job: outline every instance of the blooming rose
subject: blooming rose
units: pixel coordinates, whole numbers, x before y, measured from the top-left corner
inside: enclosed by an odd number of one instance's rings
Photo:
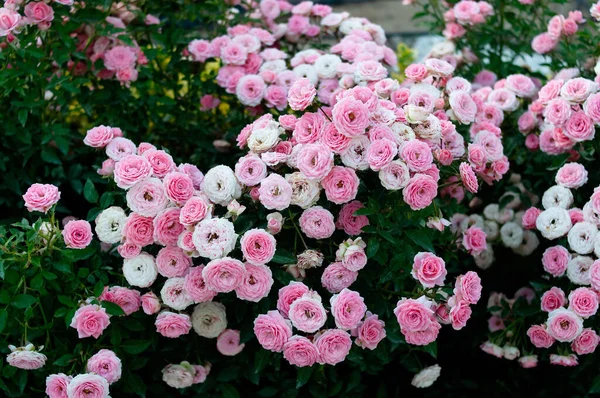
[[[84,249],[91,243],[93,235],[92,233],[91,226],[88,221],[82,220],[78,220],[76,221],[69,221],[65,226],[62,232],[63,237],[65,244],[68,248],[75,249]]]
[[[553,287],[544,293],[541,298],[541,307],[542,311],[549,312],[564,306],[566,302],[565,294],[564,294],[563,290],[557,287]]]
[[[310,333],[314,333],[324,325],[326,320],[326,312],[322,304],[320,296],[315,293],[308,292],[301,297],[295,300],[290,304],[288,316],[294,327],[304,332]]]
[[[87,373],[83,374],[80,374],[74,377],[69,383],[67,387],[67,396],[70,398],[88,397],[101,398],[109,398],[109,382],[103,377],[99,375],[91,373]]]
[[[356,328],[359,323],[363,318],[366,312],[366,305],[364,304],[364,300],[357,292],[346,289],[343,289],[340,293],[332,296],[330,300],[331,306],[331,311],[337,327],[341,329],[350,330]]]
[[[420,210],[425,208],[431,204],[433,200],[437,195],[437,183],[433,178],[425,174],[415,174],[409,181],[403,192],[403,200],[410,206],[412,210]]]
[[[370,224],[367,216],[361,215],[353,215],[357,210],[365,206],[361,202],[355,200],[344,205],[340,211],[336,225],[338,229],[343,229],[346,234],[351,235],[359,235],[363,227]]]
[[[576,189],[582,186],[587,182],[588,178],[588,173],[584,166],[578,163],[567,163],[558,170],[556,176],[556,183],[563,186],[567,188]]]
[[[185,276],[189,268],[192,264],[192,260],[181,248],[174,246],[168,246],[161,249],[158,253],[156,259],[156,265],[159,273],[167,278],[174,277]]]
[[[351,97],[346,97],[337,102],[333,108],[332,113],[333,122],[340,133],[348,137],[354,137],[363,134],[366,128],[369,124],[369,110],[364,103]]]
[[[176,338],[189,333],[192,327],[189,315],[175,313],[168,311],[162,311],[157,317],[155,321],[155,325],[158,333],[165,337],[172,338]]]
[[[546,322],[548,334],[555,339],[561,342],[571,342],[583,331],[583,320],[573,311],[563,308],[559,308],[549,313],[547,322]]]
[[[328,200],[336,204],[343,204],[355,199],[358,190],[359,180],[354,170],[348,167],[334,166],[329,173],[321,182],[326,194]]]
[[[598,309],[598,298],[597,293],[590,289],[583,287],[571,291],[568,298],[569,302],[569,307],[567,307],[578,315],[585,319],[595,315]]]
[[[205,266],[197,266],[189,269],[189,272],[185,276],[185,282],[184,286],[185,290],[191,299],[195,302],[203,302],[212,300],[217,294],[217,292],[210,289],[207,285],[202,275],[203,270]]]
[[[160,292],[162,302],[172,309],[180,311],[185,309],[193,303],[193,302],[185,290],[185,279],[180,277],[176,277],[174,278],[170,278],[166,280]]]
[[[551,336],[543,325],[532,325],[527,331],[527,335],[530,339],[533,345],[539,348],[549,348],[554,343],[555,339]]]
[[[188,362],[183,362],[179,365],[169,364],[162,369],[162,378],[165,383],[171,387],[176,388],[183,388],[188,387],[194,384],[195,373],[195,369]]]
[[[571,348],[579,355],[581,355],[593,353],[600,342],[600,337],[593,329],[589,328],[585,328],[579,336],[575,339],[571,345]]]
[[[102,349],[100,351],[88,359],[86,371],[90,373],[94,373],[104,378],[111,384],[119,380],[121,377],[122,368],[121,361],[112,350]]]
[[[425,287],[433,287],[437,285],[443,286],[447,273],[444,260],[442,258],[438,257],[431,253],[420,252],[414,257],[411,275],[417,280]]]
[[[314,341],[314,343],[319,353],[318,363],[325,364],[334,365],[343,361],[350,351],[352,343],[349,333],[339,329],[327,329],[325,332],[318,334]]]
[[[226,256],[235,248],[235,244],[238,236],[235,232],[234,225],[230,221],[223,218],[214,218],[210,219],[205,219],[196,225],[193,235],[193,243],[200,256],[212,259],[220,258]]]
[[[430,366],[423,369],[414,376],[411,382],[412,385],[417,388],[427,388],[431,386],[439,377],[441,372],[441,366],[437,365]]]
[[[265,265],[256,265],[249,263],[245,263],[245,271],[242,282],[235,290],[237,297],[244,300],[257,302],[268,295],[273,284],[273,279],[271,269]]]
[[[215,338],[225,330],[227,326],[227,322],[225,308],[224,304],[213,302],[203,302],[196,306],[192,314],[192,325],[197,334],[203,337],[210,338]]]
[[[244,234],[240,240],[241,249],[244,255],[244,258],[250,263],[257,265],[263,265],[271,261],[275,253],[276,247],[276,241],[274,237],[263,229],[251,229]]]
[[[141,296],[142,308],[145,314],[150,315],[154,314],[160,311],[161,304],[157,296],[152,292],[147,292]]]
[[[224,258],[212,260],[202,269],[202,275],[208,288],[211,290],[218,292],[229,292],[234,290],[242,284],[245,272],[244,264],[239,260],[228,257],[224,257]]]
[[[307,107],[311,105],[316,95],[316,90],[313,84],[306,78],[300,78],[293,83],[288,92],[288,100],[291,110],[301,111],[305,110]]]
[[[261,204],[266,208],[272,210],[272,209],[281,211],[289,207],[292,199],[292,188],[289,182],[279,175],[274,173],[273,173],[261,181],[258,191]]]
[[[301,336],[293,336],[284,344],[283,351],[283,356],[289,363],[300,367],[311,366],[319,359],[319,354],[318,350],[312,342],[305,337]]]
[[[168,204],[168,199],[165,194],[162,182],[157,178],[152,177],[139,182],[127,191],[126,197],[127,205],[133,212],[145,217],[154,217],[164,210]]]
[[[246,344],[240,344],[240,330],[225,329],[217,338],[217,349],[222,355],[229,356],[234,356],[238,354],[242,351]]]
[[[37,183],[30,186],[22,197],[25,202],[25,205],[29,212],[36,211],[46,213],[55,204],[60,200],[60,192],[57,187],[51,184],[37,184]]]
[[[109,315],[107,314],[105,309],[97,305],[90,304],[79,308],[75,313],[70,324],[71,327],[77,330],[79,339],[92,336],[97,339],[110,324]]]
[[[158,272],[154,257],[147,253],[143,252],[132,258],[124,259],[123,266],[123,274],[128,283],[133,286],[142,287],[150,287],[156,279]]]
[[[481,296],[481,292],[482,288],[481,284],[481,280],[477,273],[472,271],[469,271],[465,274],[457,277],[454,289],[454,293],[458,301],[463,300],[470,304],[476,304],[479,300]]]
[[[303,212],[299,219],[300,227],[302,231],[307,237],[315,239],[325,239],[330,237],[335,230],[335,225],[333,215],[327,210],[319,206],[314,206]]]
[[[385,326],[385,322],[379,319],[377,315],[367,312],[365,320],[358,325],[357,332],[357,337],[355,340],[356,344],[364,349],[374,350],[377,346],[379,342],[383,340],[386,336]]]
[[[289,340],[292,335],[292,329],[290,320],[285,320],[281,314],[277,311],[268,311],[267,314],[262,314],[257,317],[254,322],[254,332],[258,341],[264,349],[270,350],[276,352],[282,352],[285,343]]]
[[[556,277],[563,275],[567,269],[568,263],[571,258],[569,251],[565,247],[558,245],[560,246],[554,246],[547,249],[544,251],[542,259],[542,263],[545,271]]]
[[[29,370],[33,370],[38,369],[44,366],[47,359],[45,355],[35,351],[35,347],[31,344],[24,347],[19,347],[9,346],[11,352],[6,359],[9,365],[20,369]]]
[[[486,235],[484,231],[480,228],[476,226],[472,226],[463,232],[463,238],[462,243],[464,247],[469,253],[474,254],[478,254],[484,251],[487,247]]]
[[[62,373],[57,374],[52,374],[46,378],[46,388],[45,393],[50,398],[68,398],[67,393],[67,387],[73,377],[72,376],[68,376]]]
[[[220,165],[210,169],[204,177],[201,188],[211,202],[225,206],[234,199],[238,199],[241,195],[241,187],[232,169],[224,165]]]

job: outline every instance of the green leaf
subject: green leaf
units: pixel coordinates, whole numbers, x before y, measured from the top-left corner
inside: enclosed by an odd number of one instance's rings
[[[66,354],[64,355],[63,355],[54,362],[53,364],[57,366],[66,366],[75,359],[74,355],[70,354]]]
[[[367,246],[366,251],[367,256],[369,259],[374,257],[377,253],[380,246],[380,244],[379,240],[375,239],[369,239]]]
[[[94,290],[93,290],[95,297],[99,297],[102,293],[104,289],[104,284],[100,281],[98,281],[94,287]]]
[[[275,254],[272,260],[274,263],[281,264],[295,264],[297,260],[295,256],[291,253],[288,251],[284,249],[277,249]]]
[[[272,387],[266,387],[258,391],[258,395],[262,397],[272,397],[276,395],[278,390],[276,388]]]
[[[238,398],[240,397],[239,393],[235,387],[229,384],[224,384],[220,385],[220,388],[222,395],[223,398]]]
[[[592,385],[589,391],[590,394],[596,393],[600,393],[600,375],[594,378]]]
[[[296,388],[298,389],[305,385],[309,380],[311,376],[313,371],[313,367],[300,367],[302,368],[298,368],[298,371],[296,383]]]
[[[152,341],[142,340],[128,340],[128,341],[121,345],[121,347],[124,351],[128,353],[128,354],[137,355],[143,352],[150,346],[151,342]]]
[[[379,231],[379,234],[385,239],[394,245],[398,243],[397,242],[395,238],[393,236],[389,231]]]
[[[107,313],[114,316],[120,316],[125,314],[125,313],[122,308],[118,305],[114,303],[107,301],[101,301],[101,306],[105,308]]]
[[[101,196],[100,201],[100,207],[104,209],[105,209],[112,205],[112,204],[114,200],[114,194],[111,192],[106,192]]]
[[[8,313],[6,309],[0,309],[0,334],[5,329],[7,322],[8,317]]]
[[[429,353],[432,357],[437,358],[437,342],[435,341],[423,347],[422,346],[422,350],[427,353]]]
[[[430,231],[420,229],[422,230],[409,230],[406,234],[412,241],[422,248],[428,251],[433,253],[435,251],[433,245],[431,238]]]
[[[68,296],[62,295],[60,295],[57,297],[59,302],[69,307],[75,307],[76,305],[76,303]]]
[[[84,186],[83,193],[86,200],[91,203],[97,203],[99,198],[99,195],[93,183],[90,179],[87,179],[85,184]]]
[[[37,298],[33,296],[26,294],[20,294],[16,296],[15,296],[12,301],[12,305],[18,308],[24,309],[34,304],[37,300]]]
[[[136,394],[142,398],[146,396],[146,392],[147,388],[146,384],[138,375],[134,374],[130,374],[126,379],[128,389]]]
[[[18,111],[18,115],[17,115],[19,123],[24,127],[26,124],[28,118],[29,110],[27,109],[21,109]]]
[[[270,352],[262,349],[257,351],[255,355],[254,368],[254,372],[256,373],[260,373],[268,364],[270,362],[271,356]]]

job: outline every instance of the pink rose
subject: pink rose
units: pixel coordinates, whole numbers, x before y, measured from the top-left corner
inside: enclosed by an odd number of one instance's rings
[[[242,351],[246,344],[240,344],[240,330],[225,329],[217,338],[217,349],[222,355],[229,356],[234,356],[238,354]]]
[[[176,204],[182,205],[194,195],[194,185],[192,179],[187,174],[180,172],[169,172],[164,178],[163,183],[167,197]]]
[[[482,288],[481,284],[481,280],[477,273],[473,271],[469,271],[463,275],[458,276],[455,283],[454,292],[457,301],[463,300],[470,304],[476,304],[481,297],[481,292]]]
[[[282,176],[273,173],[261,181],[258,191],[261,204],[266,208],[270,210],[278,210],[280,211],[286,209],[290,204],[292,196],[292,187]]]
[[[358,271],[352,271],[347,268],[340,262],[335,262],[328,265],[322,275],[321,280],[322,285],[331,293],[337,293],[348,287],[355,282],[358,276]]]
[[[108,398],[109,396],[109,382],[102,376],[90,373],[86,373],[84,374],[79,374],[71,380],[67,387],[67,397],[79,398],[81,397]]]
[[[453,329],[458,330],[462,329],[466,324],[468,320],[471,316],[472,312],[468,302],[460,300],[450,309],[449,315],[450,319]]]
[[[477,106],[468,92],[464,91],[455,91],[450,94],[449,101],[450,106],[455,116],[459,122],[465,124],[469,124],[473,122],[477,113]]]
[[[61,194],[57,187],[51,184],[39,184],[37,183],[30,186],[26,192],[22,197],[29,212],[36,211],[47,213],[47,211],[59,201]]]
[[[260,264],[258,265],[249,263],[245,263],[245,272],[242,283],[235,290],[237,297],[241,299],[250,301],[257,302],[268,295],[274,282],[271,269],[265,265]]]
[[[398,301],[396,308],[394,309],[394,313],[400,326],[401,330],[405,335],[409,332],[420,332],[427,331],[431,326],[433,324],[437,323],[433,310],[431,308],[431,302],[423,296],[416,300],[404,298]]]
[[[166,152],[162,150],[147,150],[143,155],[148,161],[151,165],[154,177],[160,178],[164,178],[167,174],[176,169],[175,164],[171,156]]]
[[[472,226],[463,232],[463,238],[462,243],[464,248],[471,254],[479,254],[487,249],[486,233],[480,228],[476,226]]]
[[[292,281],[288,285],[281,288],[278,293],[277,309],[280,311],[283,316],[287,318],[291,304],[305,294],[309,292],[309,290],[307,286],[300,282],[296,282]]]
[[[121,361],[113,351],[106,349],[101,349],[100,351],[88,359],[86,371],[90,373],[94,373],[104,378],[111,384],[117,381],[121,378],[122,368]]]
[[[325,364],[334,365],[344,361],[351,348],[352,342],[348,332],[338,329],[329,329],[315,337],[314,343],[319,353],[319,357],[318,362],[321,364]]]
[[[410,206],[412,210],[420,210],[429,206],[437,195],[437,182],[430,176],[423,174],[415,174],[409,181],[403,192],[403,200]]]
[[[293,301],[290,306],[288,315],[293,326],[301,331],[308,333],[313,333],[320,329],[325,324],[327,316],[319,295],[313,292],[308,292],[301,297]]]
[[[364,300],[357,292],[346,289],[343,289],[340,293],[332,296],[330,300],[331,306],[331,311],[337,327],[341,329],[350,330],[356,328],[366,313],[366,305],[364,304]]]
[[[201,104],[200,109],[202,111],[207,111],[216,108],[221,103],[220,99],[209,94],[206,94],[201,97],[200,104]]]
[[[400,157],[404,160],[411,171],[416,172],[422,172],[429,169],[433,161],[433,154],[430,147],[425,142],[417,140],[411,140],[404,144],[400,152]]]
[[[523,228],[530,230],[536,228],[536,223],[537,217],[541,214],[541,210],[535,207],[529,207],[524,213],[522,219],[522,224]]]
[[[567,268],[571,256],[569,252],[565,247],[559,245],[557,246],[549,247],[544,251],[542,259],[542,263],[545,271],[556,277],[562,276],[565,272]]]
[[[180,214],[180,208],[168,208],[159,213],[153,220],[154,235],[154,239],[156,243],[166,246],[169,245],[177,245],[178,239],[180,235],[184,230],[184,226],[179,222]]]
[[[167,277],[167,278],[174,277],[184,276],[192,265],[192,260],[183,250],[176,246],[168,246],[161,249],[156,256],[156,263],[158,271],[161,275]]]
[[[264,265],[271,261],[275,253],[276,247],[276,241],[274,237],[263,229],[251,229],[244,233],[244,234],[240,240],[241,249],[245,259],[251,264],[260,265]]]
[[[259,105],[264,97],[266,89],[266,85],[262,77],[255,75],[247,75],[240,78],[235,91],[238,98],[243,105],[250,106],[255,106]]]
[[[114,172],[114,179],[118,187],[124,189],[128,189],[132,187],[137,183],[148,178],[152,172],[151,164],[144,157],[132,154],[130,154],[125,156],[120,160],[115,163]]]
[[[585,328],[579,336],[575,339],[571,345],[572,350],[574,351],[579,355],[581,355],[593,353],[600,342],[600,337],[593,329],[589,328]]]
[[[568,297],[569,303],[568,309],[573,311],[578,315],[585,319],[595,315],[598,309],[598,298],[597,293],[590,289],[584,287],[580,287],[570,292]]]
[[[192,226],[197,223],[210,216],[211,211],[212,207],[207,200],[200,196],[195,196],[190,198],[181,209],[179,222],[186,227]]]
[[[281,214],[277,212],[275,212],[267,215],[266,219],[267,221],[267,228],[272,235],[279,233],[282,229],[284,221],[284,220]]]
[[[72,380],[72,376],[68,376],[62,373],[57,374],[52,374],[46,378],[46,387],[45,391],[46,395],[50,398],[68,398],[67,393],[67,387],[71,380]]]
[[[532,48],[536,53],[541,54],[545,54],[551,51],[555,48],[559,41],[559,40],[548,33],[544,32],[536,36],[532,41]]]
[[[583,111],[579,111],[574,113],[566,122],[564,131],[565,135],[573,141],[578,142],[592,140],[595,134],[594,123],[590,117],[586,115]]]
[[[182,163],[177,168],[180,172],[184,173],[190,177],[193,183],[193,185],[196,190],[200,190],[204,177],[203,173],[199,170],[197,166],[187,163]],[[138,147],[138,153],[141,151]]]
[[[22,18],[18,12],[13,9],[9,9],[9,1],[4,2],[4,7],[0,8],[0,35],[1,37],[10,35],[13,30],[18,27],[21,22]]]
[[[430,288],[436,286],[436,285],[443,286],[447,273],[444,260],[432,253],[420,252],[414,257],[411,275],[425,287]]]
[[[276,352],[282,352],[285,343],[289,340],[292,335],[292,329],[290,320],[285,320],[278,311],[268,311],[267,314],[262,314],[257,317],[254,322],[254,332],[258,341],[264,349],[270,350]]]
[[[386,337],[385,322],[379,319],[377,315],[367,312],[365,320],[358,325],[357,332],[357,337],[355,341],[356,344],[364,349],[374,350],[380,342]]]
[[[563,126],[572,115],[572,110],[570,104],[562,98],[557,98],[549,101],[544,111],[544,117],[546,121],[558,127]]]
[[[297,167],[306,177],[310,179],[321,180],[331,171],[334,164],[334,154],[329,148],[321,144],[306,144],[299,150],[296,161]]]
[[[563,290],[557,287],[553,287],[544,293],[541,298],[541,307],[542,311],[546,312],[550,312],[556,309],[560,308],[564,306],[566,302],[565,294],[564,294]]]
[[[550,364],[555,365],[569,367],[578,365],[578,360],[576,355],[572,354],[568,355],[564,355],[550,354]]]
[[[293,336],[284,344],[283,351],[283,357],[291,364],[300,367],[312,366],[319,358],[319,351],[312,342],[305,337],[301,336]]]
[[[563,308],[559,308],[549,313],[547,322],[546,323],[548,334],[555,339],[561,342],[571,342],[583,331],[583,320],[573,311]]]
[[[546,330],[545,326],[541,325],[532,325],[527,331],[527,335],[530,339],[533,345],[539,348],[549,348],[553,344],[555,340]]]
[[[464,186],[469,192],[473,193],[477,193],[478,189],[478,184],[477,177],[473,169],[469,163],[462,162],[459,167],[460,176]]]
[[[185,282],[184,287],[186,292],[189,296],[194,302],[202,302],[211,301],[217,294],[217,292],[210,289],[206,284],[204,279],[202,275],[204,266],[191,267],[188,272],[185,276]]]
[[[503,351],[502,347],[499,346],[488,341],[484,342],[480,347],[482,351],[486,353],[494,356],[498,358],[502,358],[503,356]]]
[[[128,190],[126,195],[127,205],[131,210],[145,217],[155,217],[162,211],[165,209],[169,202],[164,192],[164,188],[162,182],[156,178],[148,178],[148,179],[141,181]]]
[[[589,270],[589,273],[591,281],[591,285],[594,290],[599,291],[600,289],[600,261],[596,260],[592,265]]]
[[[404,72],[407,78],[416,82],[420,81],[426,78],[428,74],[428,70],[424,64],[412,64],[408,66],[407,66]]]
[[[108,70],[115,71],[130,69],[134,68],[137,58],[136,54],[131,47],[120,45],[122,46],[116,46],[111,49],[104,54],[104,65]]]
[[[206,265],[202,271],[202,275],[208,288],[216,292],[222,292],[224,293],[232,291],[239,287],[243,281],[245,270],[244,264],[239,260],[227,257],[213,260]]]
[[[363,227],[370,224],[367,216],[361,215],[354,215],[355,211],[359,209],[364,207],[360,201],[355,200],[351,202],[344,205],[340,211],[336,225],[338,229],[343,229],[346,234],[351,235],[359,235]]]
[[[98,298],[99,301],[107,301],[119,305],[126,315],[130,315],[139,310],[141,303],[141,296],[139,291],[119,286],[113,286],[109,288],[105,286],[103,293]]]
[[[367,257],[364,248],[365,246],[363,241],[362,245],[358,244],[351,244],[350,246],[344,247],[344,251],[341,260],[342,265],[349,270],[355,272],[360,270],[366,266],[367,262]],[[341,243],[340,248],[345,245],[345,243]]]
[[[62,232],[63,237],[65,244],[68,248],[75,249],[84,249],[91,243],[93,235],[92,233],[91,226],[88,221],[82,220],[78,220],[76,221],[69,221],[65,226]]]
[[[317,205],[303,211],[303,212],[299,219],[300,227],[302,231],[307,237],[315,239],[325,239],[330,237],[335,230],[335,225],[333,215],[327,210]]]
[[[144,217],[136,213],[131,213],[127,219],[123,231],[126,241],[130,244],[137,245],[141,247],[152,244],[154,241],[154,236],[153,218],[149,217]]]
[[[372,142],[367,151],[367,158],[370,168],[375,171],[379,171],[391,162],[397,154],[398,151],[396,143],[384,138]],[[431,154],[431,151],[428,152]]]
[[[156,295],[152,292],[148,292],[141,296],[142,310],[143,308],[144,313],[148,315],[152,315],[159,312],[161,307],[160,301]]]
[[[91,129],[86,132],[86,136],[83,141],[85,145],[95,148],[103,148],[115,137],[114,128],[102,125],[101,126],[95,127]]]
[[[33,23],[38,24],[46,22],[51,22],[54,18],[54,11],[50,6],[43,2],[30,2],[25,5],[24,9],[24,13],[27,18]]]
[[[110,323],[109,317],[105,309],[97,305],[89,304],[78,309],[75,313],[70,324],[71,327],[77,329],[79,338],[84,338],[92,336],[97,339],[108,326]]]
[[[600,124],[600,93],[596,93],[589,96],[583,106],[583,108],[587,116],[596,124]]]
[[[305,110],[307,107],[311,105],[316,95],[316,90],[313,84],[306,78],[300,78],[293,83],[288,92],[288,100],[291,110],[301,111]]]
[[[329,173],[321,182],[326,194],[328,200],[336,204],[343,204],[355,199],[358,190],[359,180],[354,169],[340,166],[334,166]]]
[[[19,369],[29,370],[33,370],[41,368],[45,365],[47,358],[44,354],[37,352],[32,344],[28,344],[27,346],[17,348],[13,346],[9,346],[11,352],[6,359],[9,365]]]
[[[334,106],[332,112],[332,118],[335,125],[339,132],[349,137],[354,137],[364,133],[369,124],[369,110],[364,103],[351,97],[346,97],[337,102]]]

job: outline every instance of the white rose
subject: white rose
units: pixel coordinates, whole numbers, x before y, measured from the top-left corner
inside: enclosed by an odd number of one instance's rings
[[[583,211],[584,220],[593,224],[597,226],[598,227],[600,227],[600,215],[594,211],[592,206],[590,202],[589,202],[584,205],[582,212]]]
[[[378,173],[382,186],[388,190],[399,190],[403,188],[408,184],[410,177],[410,172],[407,165],[403,161],[399,160],[394,160],[389,164],[382,168]]]
[[[411,127],[403,123],[399,122],[394,122],[390,127],[394,135],[397,145],[401,145],[406,142],[408,142],[416,138],[414,131]]]
[[[414,133],[419,137],[431,141],[438,141],[441,136],[441,124],[439,119],[434,115],[430,114],[422,123],[418,124],[414,127]]]
[[[503,352],[503,356],[504,358],[509,360],[513,360],[519,357],[520,353],[519,349],[513,346],[506,345],[502,348]]]
[[[486,206],[483,210],[483,214],[487,219],[497,221],[499,217],[499,204],[495,203]]]
[[[288,69],[287,68],[285,61],[281,59],[276,60],[268,61],[267,61],[262,64],[260,68],[260,72],[269,71],[276,73],[282,72]]]
[[[128,259],[124,259],[123,266],[123,274],[129,284],[133,286],[145,288],[150,286],[153,284],[157,277],[158,272],[154,257],[146,252],[142,252],[138,256]]]
[[[171,387],[180,389],[181,388],[185,388],[193,385],[194,378],[195,372],[193,372],[193,367],[189,366],[185,366],[174,364],[169,364],[162,369],[162,379],[165,383]]]
[[[589,222],[578,222],[570,230],[567,237],[570,248],[578,254],[588,254],[594,251],[595,240],[598,230],[596,226]]]
[[[413,377],[411,383],[414,387],[419,388],[425,388],[429,387],[437,380],[441,372],[441,368],[438,364],[431,366],[423,369]]]
[[[542,212],[538,217],[536,221],[536,227],[546,239],[553,240],[565,235],[570,230],[572,223],[568,211],[562,208],[556,207],[552,207]]]
[[[539,240],[536,234],[532,231],[526,230],[528,231],[524,231],[523,238],[523,243],[517,248],[513,249],[514,252],[522,256],[528,256],[534,252],[539,245]]]
[[[564,209],[568,209],[572,205],[573,201],[573,195],[569,189],[558,185],[555,185],[547,190],[543,195],[542,200],[542,206],[547,209],[554,207],[559,207]]]
[[[370,144],[370,141],[368,137],[364,135],[361,135],[352,139],[348,147],[344,151],[341,155],[341,159],[344,165],[351,168],[359,170],[366,170],[370,167],[367,158],[367,151]]]
[[[185,310],[189,306],[193,304],[193,300],[188,295],[184,288],[185,282],[185,278],[181,277],[176,277],[174,278],[170,278],[166,280],[160,292],[161,298],[164,304],[173,309],[180,311]]]
[[[208,338],[215,338],[226,329],[227,325],[225,306],[219,302],[206,302],[200,303],[195,307],[191,317],[194,331],[200,336]]]
[[[499,231],[499,226],[495,221],[489,220],[485,220],[483,230],[486,234],[486,240],[489,242],[494,240],[498,237]]]
[[[386,36],[384,29],[379,25],[371,23],[367,23],[364,27],[371,35],[376,43],[380,45],[384,45],[385,44],[387,39]]]
[[[455,44],[451,41],[447,40],[447,41],[440,42],[433,45],[432,49],[430,51],[429,56],[435,58],[441,58],[446,55],[453,55],[456,50]]]
[[[206,174],[202,183],[201,189],[212,202],[226,207],[233,199],[238,199],[241,195],[241,185],[237,180],[233,171],[229,166],[220,165],[210,169]]]
[[[212,260],[227,256],[235,247],[238,236],[235,232],[234,225],[229,220],[222,218],[212,218],[203,220],[195,226],[192,238],[193,243],[200,256],[208,258]]]
[[[342,63],[341,59],[339,56],[332,54],[326,54],[321,56],[316,60],[314,65],[317,75],[322,79],[331,79],[337,77],[337,69],[338,65]]]
[[[120,242],[122,238],[122,233],[127,217],[125,211],[121,208],[116,206],[112,206],[101,212],[95,219],[95,232],[101,242],[112,244]]]
[[[472,226],[476,226],[482,229],[484,229],[485,225],[484,224],[484,219],[481,215],[477,214],[473,214],[463,219],[460,224],[460,228],[463,230],[467,230],[468,228]]]
[[[516,248],[520,246],[523,240],[523,230],[520,226],[513,222],[508,222],[502,226],[500,230],[501,239],[504,245],[510,248]]]
[[[594,240],[594,253],[596,256],[596,257],[600,258],[600,234],[596,234],[596,236]]]
[[[341,23],[339,27],[339,31],[345,35],[346,35],[350,34],[353,30],[358,29],[362,29],[363,27],[361,19],[356,17],[352,17],[345,20]]]
[[[313,65],[306,64],[302,64],[295,67],[292,71],[300,78],[307,78],[313,86],[317,86],[319,79],[316,69]]]
[[[310,180],[300,172],[293,172],[295,173],[285,175],[285,178],[292,188],[291,204],[296,205],[304,209],[306,209],[314,205],[319,200],[320,194],[320,184],[316,181]]]
[[[585,256],[578,256],[571,259],[568,263],[567,270],[566,274],[570,281],[578,285],[591,285],[591,279],[589,270],[594,261],[591,257]]]
[[[267,124],[264,128],[258,129],[253,130],[247,141],[248,147],[252,152],[259,153],[266,152],[272,148],[278,143],[280,134],[284,131],[280,128],[278,122],[272,121]]]
[[[473,256],[475,263],[479,268],[484,270],[487,269],[494,263],[495,259],[494,253],[492,245],[488,245],[488,248],[480,253]]]
[[[417,124],[425,121],[430,114],[425,108],[410,104],[404,106],[405,115],[407,122],[413,124]]]

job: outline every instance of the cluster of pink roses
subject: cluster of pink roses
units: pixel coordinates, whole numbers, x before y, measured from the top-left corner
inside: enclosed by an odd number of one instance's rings
[[[543,210],[536,207],[529,208],[522,216],[522,228],[538,230],[545,239],[552,240],[566,237],[567,246],[559,245],[551,246],[544,251],[541,262],[545,271],[556,279],[566,276],[571,285],[568,294],[556,285],[544,292],[541,298],[541,311],[548,313],[546,321],[542,324],[532,326],[528,329],[527,334],[532,344],[538,348],[549,348],[554,345],[560,345],[558,354],[550,354],[550,363],[565,366],[574,366],[578,364],[577,356],[592,353],[600,342],[600,338],[595,330],[583,327],[585,320],[594,316],[598,312],[600,284],[600,243],[598,231],[600,224],[600,191],[596,190],[582,209],[573,207],[574,198],[571,190],[581,188],[588,181],[588,172],[580,163],[567,163],[559,169],[556,175],[556,183],[543,194],[541,202]],[[494,316],[495,330],[504,330],[504,320]],[[501,295],[496,295],[491,306],[500,306],[504,300]],[[529,288],[526,296],[529,303],[535,296],[535,292]]]
[[[569,71],[564,71],[541,88],[526,112],[521,115],[518,122],[519,131],[526,135],[526,146],[533,151],[539,147],[545,154],[556,155],[567,152],[571,152],[575,160],[578,156],[576,146],[582,142],[593,140],[595,136],[595,126],[600,124],[600,96],[598,83],[582,77],[569,76]]]
[[[162,369],[162,380],[168,385],[174,388],[185,388],[195,384],[203,383],[206,379],[211,369],[211,364],[207,363],[204,365],[193,365],[186,361],[184,361],[179,364],[169,364]]]
[[[417,280],[426,288],[430,289],[427,295],[423,295],[416,299],[404,298],[399,300],[394,311],[402,332],[408,344],[421,345],[427,345],[435,341],[441,328],[441,324],[450,325],[456,330],[462,329],[466,324],[472,313],[470,305],[477,303],[481,296],[481,280],[475,272],[471,271],[457,277],[453,291],[453,295],[449,297],[441,289],[437,290],[434,286],[443,286],[446,273],[444,261],[431,253],[418,253],[414,259],[412,275]]]
[[[570,11],[567,18],[561,15],[557,15],[550,19],[547,27],[547,31],[536,36],[532,42],[532,48],[536,53],[545,54],[555,49],[559,43],[561,38],[575,35],[579,29],[579,25],[585,23],[585,20],[581,11]]]
[[[301,282],[290,282],[290,284],[280,289],[277,304],[277,311],[273,310],[258,316],[254,322],[254,332],[258,341],[264,349],[276,352],[282,352],[284,357],[289,363],[300,367],[311,366],[315,363],[334,365],[343,361],[349,353],[352,343],[351,336],[355,336],[355,343],[362,348],[375,349],[380,341],[386,336],[385,323],[375,315],[368,312],[364,300],[357,292],[345,288],[330,298],[331,312],[334,318],[336,328],[324,328],[327,318],[327,312],[322,302],[320,295]],[[293,328],[309,335],[305,336],[293,334]]]
[[[462,236],[474,226],[485,233],[487,244],[485,250],[472,252],[474,260],[477,266],[483,269],[489,268],[495,261],[493,245],[499,244],[522,256],[528,256],[539,246],[539,240],[536,234],[530,230],[524,230],[521,221],[525,212],[522,208],[522,203],[520,195],[526,195],[534,206],[539,200],[538,196],[526,190],[521,180],[521,176],[513,173],[510,178],[511,188],[504,193],[499,199],[499,203],[491,203],[476,212],[469,215],[455,212],[449,223],[453,232]],[[480,209],[484,202],[479,198],[474,198],[469,204],[470,209]],[[514,192],[515,187],[521,194]],[[467,234],[472,235],[472,231]],[[499,204],[503,203],[502,208]]]
[[[449,41],[463,36],[466,32],[465,26],[469,26],[486,23],[486,18],[494,14],[493,7],[489,3],[482,1],[461,0],[444,13],[444,20],[446,24],[443,34]]]
[[[112,350],[102,349],[87,360],[86,373],[79,374],[74,377],[62,373],[49,375],[46,379],[46,393],[49,398],[82,398],[90,396],[101,398],[109,398],[109,385],[116,382],[121,379],[122,367],[121,361]]]
[[[346,13],[332,13],[330,7],[306,2],[293,6],[285,1],[263,0],[256,12],[263,22],[257,26],[247,25],[238,25],[228,29],[228,34],[210,40],[193,40],[187,48],[195,61],[204,62],[211,58],[220,59],[223,65],[218,72],[217,83],[229,93],[235,93],[241,104],[250,107],[256,107],[264,103],[269,108],[285,109],[288,104],[288,92],[294,82],[300,78],[307,78],[313,86],[318,87],[319,101],[328,105],[332,96],[344,87],[355,85],[355,76],[377,67],[383,68],[380,61],[392,66],[397,63],[395,53],[384,45],[386,38],[382,28],[361,18],[352,18]],[[326,52],[310,48],[291,54],[282,51],[283,38],[289,43],[296,43],[303,36],[308,37],[308,43],[321,32],[321,27],[328,33],[341,33],[343,38]],[[272,22],[281,13],[292,11],[286,24]],[[210,98],[206,97],[203,107],[208,108]],[[311,19],[322,26],[310,23]]]
[[[5,37],[8,43],[15,41],[15,34],[17,34],[23,29],[28,26],[35,25],[41,30],[48,30],[54,18],[54,11],[52,7],[45,2],[41,1],[9,0],[5,0],[2,8],[0,8],[0,38]],[[73,0],[54,0],[58,3],[69,6],[73,4]]]

